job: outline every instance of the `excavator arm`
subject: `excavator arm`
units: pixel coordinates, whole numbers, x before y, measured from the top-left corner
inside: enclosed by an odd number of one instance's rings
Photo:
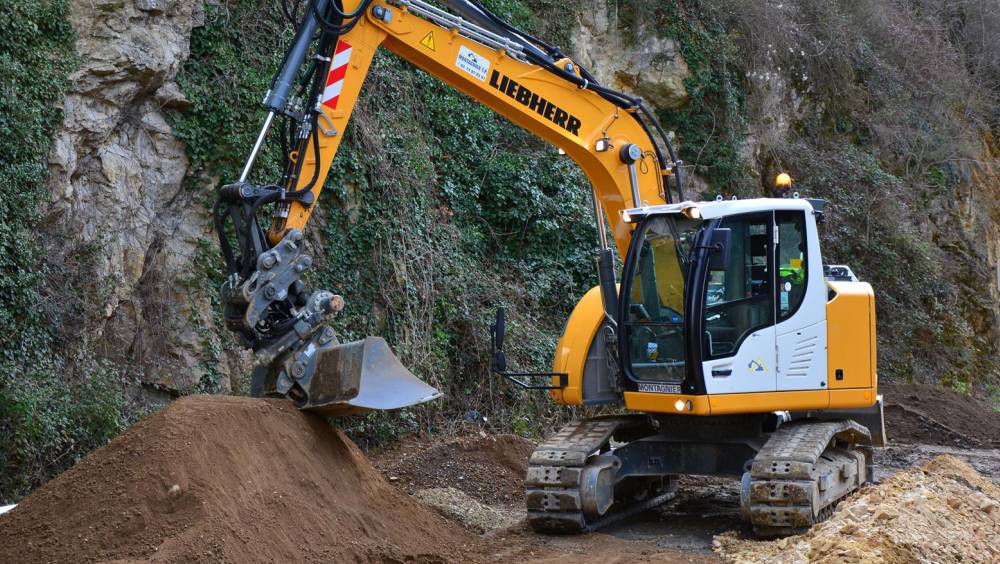
[[[474,0],[449,0],[449,12],[421,0],[306,0],[293,6],[298,31],[264,102],[268,115],[239,180],[222,188],[214,216],[229,275],[222,292],[227,323],[257,355],[253,393],[291,397],[302,409],[317,409],[335,413],[403,407],[438,397],[439,393],[410,374],[378,337],[341,345],[326,320],[342,308],[344,299],[322,290],[309,291],[301,278],[312,262],[302,249],[302,232],[313,211],[377,50],[387,49],[562,150],[577,162],[592,184],[594,213],[599,235],[599,274],[605,313],[612,321],[617,312],[613,254],[606,239],[605,220],[623,257],[630,241],[631,225],[620,217],[624,209],[671,202],[673,193],[681,196],[680,166],[666,136],[642,101],[601,86],[586,70],[554,48],[509,26]],[[250,179],[253,163],[277,122],[281,122],[279,138],[286,153],[282,178],[271,184],[254,184]]]

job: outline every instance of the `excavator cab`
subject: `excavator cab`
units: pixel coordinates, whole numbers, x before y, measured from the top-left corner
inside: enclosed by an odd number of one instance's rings
[[[813,203],[798,199],[760,199],[754,200],[672,204],[627,210],[635,229],[622,274],[619,351],[622,361],[622,388],[627,392],[665,393],[704,396],[769,392],[828,391],[826,312],[829,293],[824,280]],[[858,397],[858,403],[870,402],[873,398]]]
[[[616,316],[612,319],[596,306],[606,301],[596,287],[577,304],[558,348],[554,369],[567,372],[566,385],[551,393],[556,402],[575,405],[619,403],[631,414],[574,421],[541,445],[531,457],[526,484],[527,519],[536,530],[548,532],[588,531],[671,498],[678,474],[730,476],[741,480],[741,510],[759,536],[796,534],[824,518],[831,506],[874,477],[873,447],[884,445],[884,426],[875,373],[874,304],[871,287],[863,282],[826,280],[821,259],[817,221],[822,202],[794,198],[760,199],[654,205],[627,209],[622,214],[633,235],[623,262]],[[580,335],[584,327],[591,332],[589,342]]]

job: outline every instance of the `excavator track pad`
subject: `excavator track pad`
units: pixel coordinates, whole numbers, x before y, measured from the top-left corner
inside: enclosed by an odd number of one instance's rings
[[[662,504],[675,496],[675,491],[653,487],[646,490],[640,498],[616,499],[616,490],[622,489],[623,483],[616,484],[615,474],[621,464],[610,448],[610,442],[617,433],[634,433],[651,424],[649,417],[636,415],[587,419],[572,422],[539,446],[530,457],[526,480],[526,501],[528,522],[535,531],[551,534],[569,534],[593,531],[640,512]]]
[[[837,503],[866,483],[873,480],[871,437],[867,428],[851,420],[838,421],[802,421],[785,424],[772,434],[754,459],[750,471],[744,474],[741,489],[741,508],[758,537],[777,537],[801,533],[827,517]]]

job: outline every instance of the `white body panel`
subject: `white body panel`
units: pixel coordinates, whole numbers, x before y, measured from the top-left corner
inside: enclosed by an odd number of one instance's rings
[[[804,328],[777,335],[777,361],[776,366],[777,390],[781,391],[825,389],[827,369],[826,341],[827,335],[826,322],[822,321]],[[790,323],[783,323],[783,327]]]
[[[807,288],[802,303],[789,319],[779,322],[776,327],[777,369],[777,391],[826,389],[827,383],[827,339],[826,316],[827,288],[825,280],[817,225],[813,214],[807,211],[806,220],[808,275]],[[779,301],[782,292],[779,287]]]
[[[805,212],[808,275],[806,291],[800,306],[789,318],[769,327],[757,330],[741,344],[735,355],[703,362],[703,371],[707,393],[714,394],[827,389],[827,353],[826,306],[827,294],[817,227],[811,204],[805,200],[791,199],[756,199],[692,204],[688,203],[662,207],[677,207],[698,206],[704,218],[728,216],[759,211],[800,210]],[[729,376],[712,375],[724,370],[733,370]],[[781,288],[776,299],[781,300]],[[775,252],[773,245],[769,251]]]
[[[703,368],[707,394],[716,394],[776,391],[775,356],[775,326],[770,326],[754,332],[745,339],[734,356],[705,361]],[[712,374],[731,370],[730,375]]]
[[[814,209],[807,199],[765,198],[755,198],[743,200],[726,200],[706,202],[696,202],[688,201],[672,204],[666,204],[633,208],[626,210],[631,217],[668,213],[679,213],[686,208],[697,208],[701,218],[706,219],[711,219],[747,213],[766,211],[801,210],[810,212]]]

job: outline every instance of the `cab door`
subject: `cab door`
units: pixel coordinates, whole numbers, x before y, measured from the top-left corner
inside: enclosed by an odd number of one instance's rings
[[[707,393],[715,394],[774,391],[776,387],[775,276],[774,212],[760,212],[723,218],[717,227],[731,230],[730,254],[723,270],[708,271],[705,287],[702,345],[704,378]]]
[[[777,359],[777,391],[812,390],[827,389],[827,334],[826,311],[827,291],[823,272],[817,231],[813,214],[803,210],[780,210],[775,212],[777,249],[776,253],[778,282],[777,286],[776,333]]]

